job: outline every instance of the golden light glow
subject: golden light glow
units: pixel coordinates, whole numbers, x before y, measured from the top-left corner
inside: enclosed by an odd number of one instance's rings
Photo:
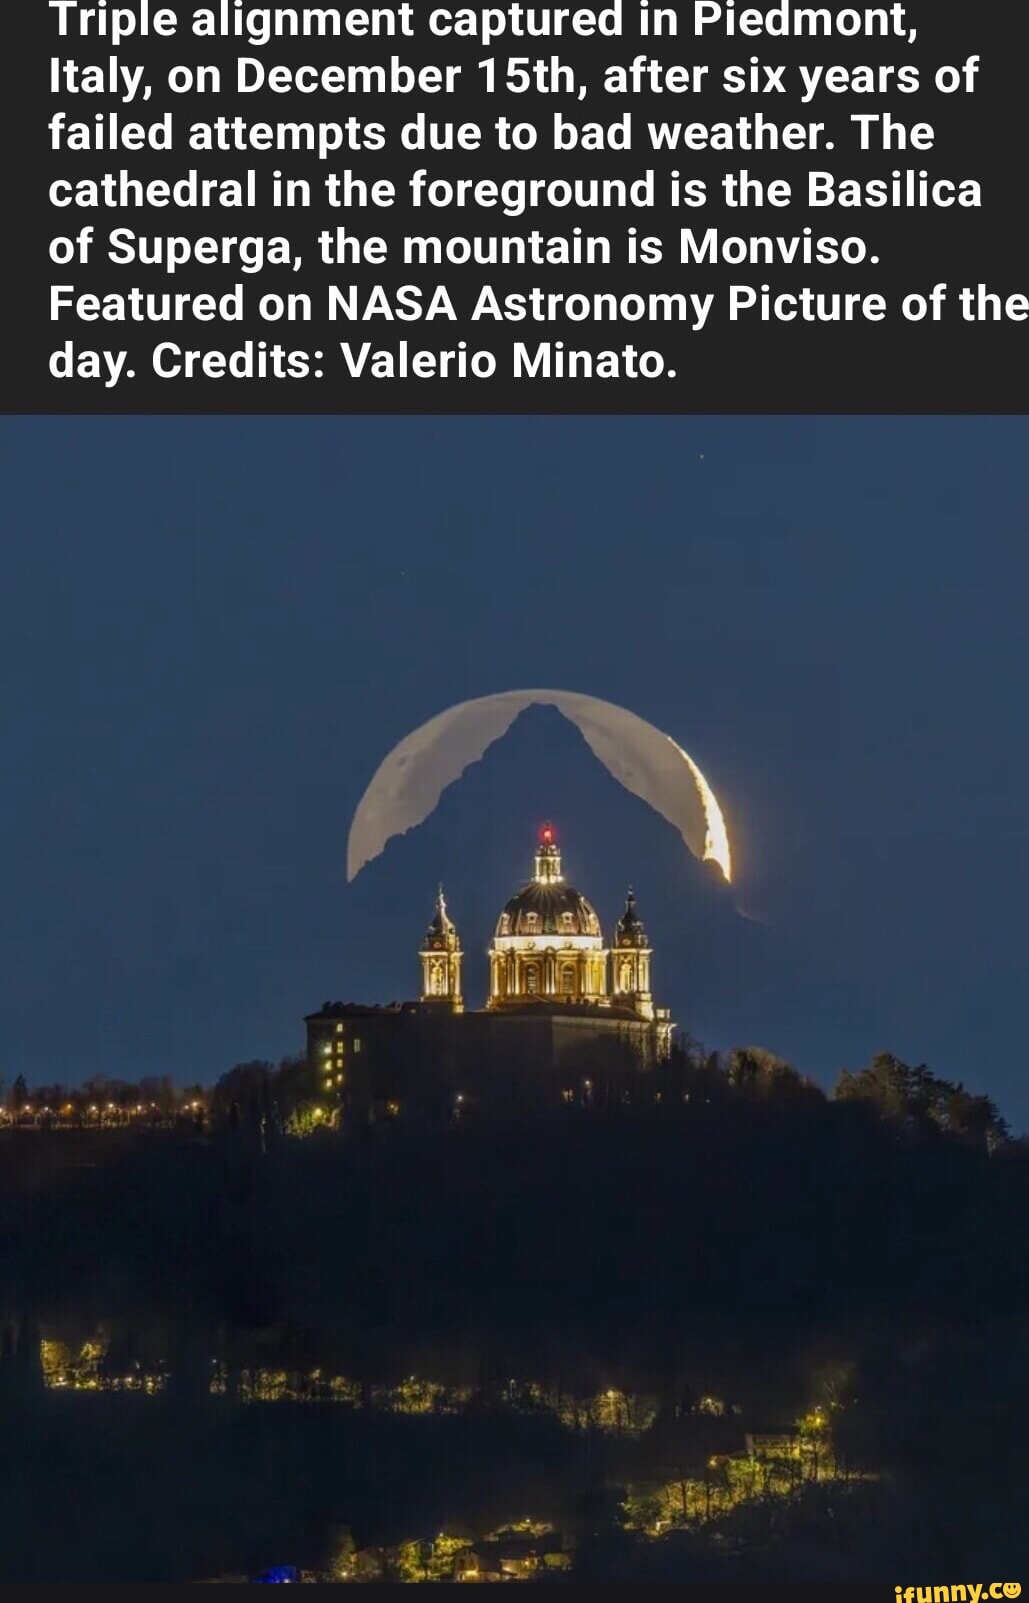
[[[686,763],[697,786],[704,810],[706,831],[703,861],[715,861],[721,869],[727,883],[731,883],[731,851],[725,822],[717,800],[709,784],[692,758],[669,736],[670,742]]]

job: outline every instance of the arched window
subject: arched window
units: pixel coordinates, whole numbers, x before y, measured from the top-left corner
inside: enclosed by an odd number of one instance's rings
[[[525,916],[525,931],[531,933],[536,931],[538,926],[538,915],[534,912],[528,912]]]
[[[566,994],[572,994],[576,988],[576,973],[574,964],[564,964],[560,970],[560,990]]]
[[[538,994],[539,986],[539,970],[537,964],[531,964],[527,966],[525,973],[525,984],[527,994],[532,995]]]
[[[632,966],[630,960],[623,960],[619,966],[619,976],[618,983],[620,991],[629,991],[632,987]]]

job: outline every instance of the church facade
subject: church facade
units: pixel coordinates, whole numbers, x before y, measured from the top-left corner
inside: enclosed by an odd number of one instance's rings
[[[464,1003],[462,942],[441,890],[420,950],[421,994],[417,1000],[376,1007],[330,1001],[306,1018],[308,1063],[319,1093],[358,1119],[392,1117],[414,1110],[442,1112],[481,1104],[592,1100],[668,1056],[674,1028],[668,1009],[655,1006],[651,990],[652,951],[631,890],[608,946],[594,906],[564,878],[556,831],[548,822],[539,831],[531,877],[501,909],[489,948],[489,990],[483,1007],[469,1011]]]

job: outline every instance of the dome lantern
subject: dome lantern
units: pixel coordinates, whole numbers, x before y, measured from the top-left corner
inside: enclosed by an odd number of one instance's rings
[[[534,866],[534,874],[537,884],[551,884],[560,882],[563,877],[561,869],[561,857],[555,828],[548,820],[540,826]]]

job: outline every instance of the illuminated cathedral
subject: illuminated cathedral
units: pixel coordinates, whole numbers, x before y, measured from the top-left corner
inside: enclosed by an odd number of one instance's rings
[[[640,1020],[655,1022],[655,1055],[666,1055],[672,1026],[666,1010],[655,1010],[650,987],[651,948],[631,889],[609,949],[605,945],[599,917],[588,899],[565,881],[555,830],[548,822],[540,830],[532,876],[505,905],[499,917],[488,952],[490,973],[488,1010],[537,1005],[584,1004],[601,1009],[631,1010]],[[421,950],[423,1003],[443,1003],[456,1013],[464,1010],[460,969],[463,955],[457,929],[448,914],[441,887],[435,913]]]
[[[462,974],[464,954],[457,926],[448,911],[442,888],[420,949],[421,997],[382,1007],[328,1001],[307,1020],[309,1062],[322,1090],[342,1104],[374,1114],[451,1096],[461,1101],[492,1100],[498,1087],[586,1101],[604,1078],[638,1074],[670,1055],[673,1026],[668,1009],[655,1007],[651,990],[651,947],[631,889],[608,946],[594,905],[565,880],[556,832],[549,822],[539,830],[531,876],[502,908],[488,949],[489,989],[483,1008],[466,1010]]]

